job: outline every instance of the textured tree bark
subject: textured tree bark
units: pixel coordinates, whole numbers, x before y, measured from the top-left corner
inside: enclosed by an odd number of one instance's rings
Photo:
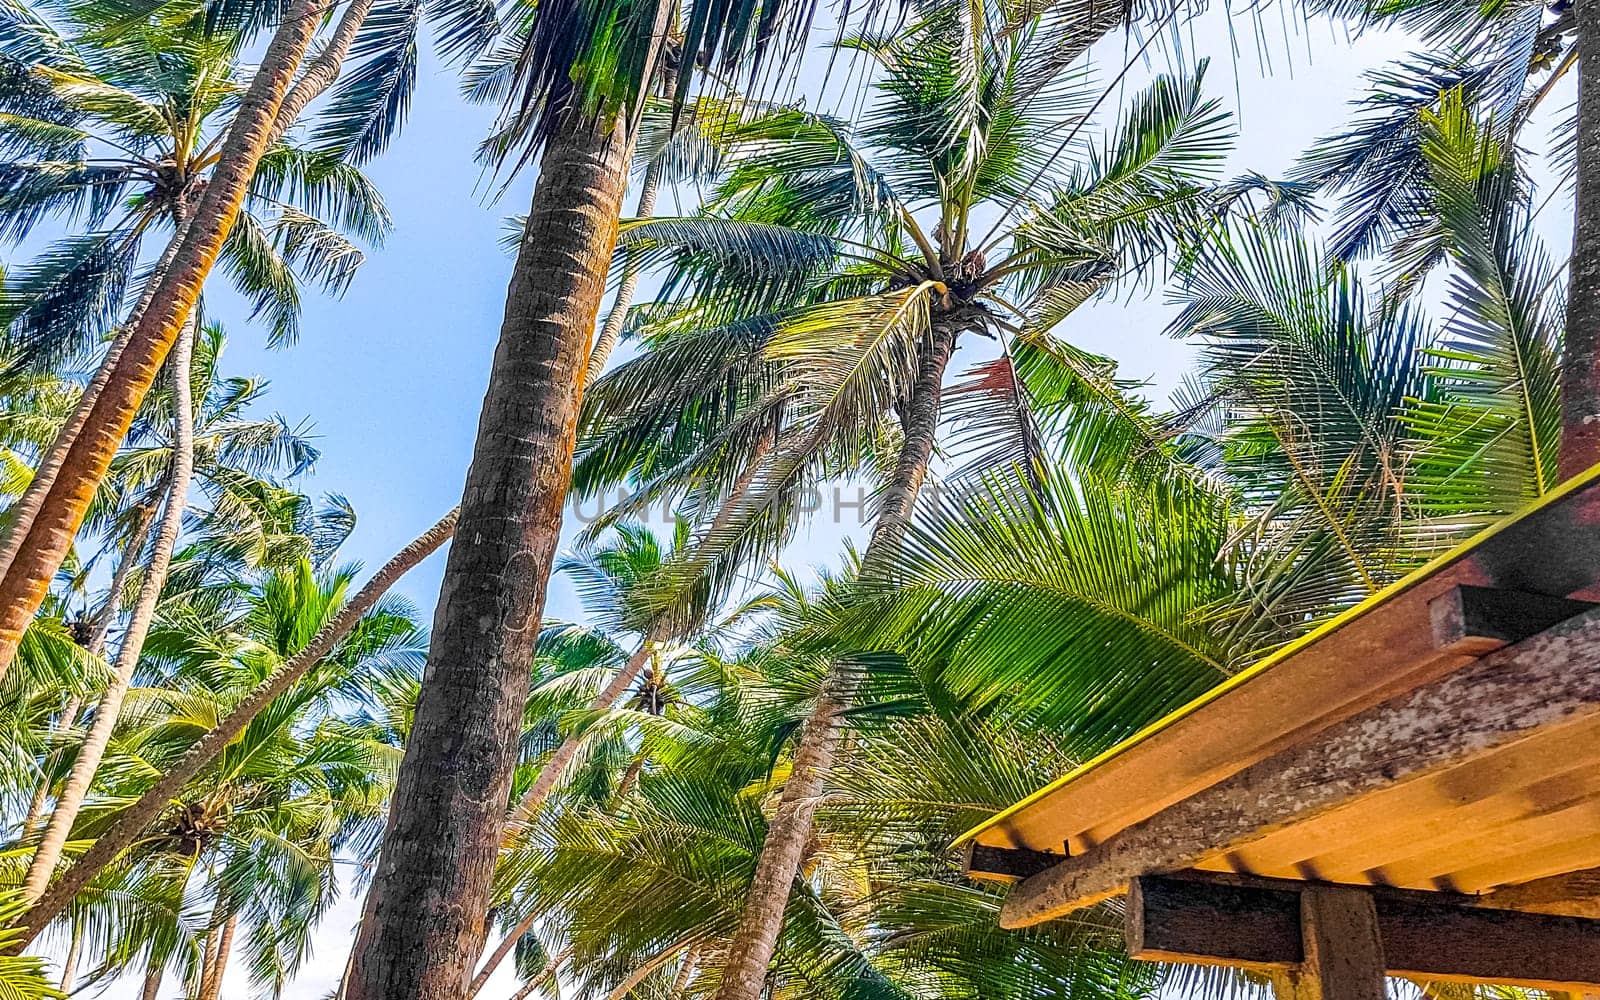
[[[801,730],[789,774],[760,852],[735,935],[731,940],[716,1000],[759,1000],[783,924],[784,912],[807,845],[812,836],[815,810],[840,746],[841,734],[838,716],[854,692],[856,677],[852,671],[835,667],[825,679],[812,712]],[[954,350],[956,330],[936,325],[929,345],[919,362],[919,371],[904,421],[904,440],[895,467],[883,490],[861,571],[864,576],[878,571],[884,559],[901,544],[931,457],[937,428],[944,373]]]
[[[10,665],[20,638],[35,614],[82,521],[88,505],[168,353],[193,310],[200,289],[238,215],[258,163],[275,133],[279,109],[320,22],[319,0],[294,0],[267,48],[220,150],[218,164],[193,212],[187,233],[151,295],[150,306],[131,328],[128,341],[67,452],[29,530],[21,536],[15,556],[0,583],[0,677]]]
[[[141,1000],[158,1000],[159,992],[164,970],[162,966],[156,965],[149,969],[144,978],[141,993]]]
[[[481,946],[488,896],[504,820],[532,658],[562,520],[588,353],[620,216],[629,143],[625,127],[603,123],[568,123],[548,142],[511,283],[461,508],[460,530],[446,566],[413,733],[400,769],[379,866],[359,934],[349,995],[354,1000],[454,1000],[464,991]]]
[[[222,927],[218,937],[216,949],[197,994],[197,1000],[218,1000],[231,951],[231,946],[238,922],[238,914],[230,914]]]
[[[642,268],[640,261],[633,254],[624,258],[621,278],[615,299],[592,349],[586,366],[585,381],[590,382],[599,377],[620,338],[638,283]],[[660,182],[660,165],[658,159],[650,162],[643,177],[635,216],[643,218],[652,216]]]
[[[1573,247],[1562,375],[1563,434],[1558,471],[1565,480],[1600,462],[1600,0],[1575,0],[1578,51],[1577,184]]]
[[[458,512],[452,511],[390,559],[346,605],[298,652],[244,698],[127,809],[123,810],[76,863],[52,883],[22,920],[27,928],[23,945],[66,908],[76,893],[142,835],[187,783],[194,779],[270,703],[285,692],[315,664],[326,657],[399,578],[439,548],[454,532]]]
[[[179,534],[193,467],[193,414],[190,370],[195,331],[192,318],[181,332],[168,361],[168,372],[173,384],[173,454],[163,511],[139,593],[121,644],[111,680],[98,702],[92,722],[26,874],[22,897],[31,904],[42,896],[60,860],[65,844],[111,738],[155,613]]]

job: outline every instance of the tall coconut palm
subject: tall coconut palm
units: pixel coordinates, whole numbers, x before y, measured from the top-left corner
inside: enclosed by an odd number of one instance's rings
[[[1600,11],[1591,0],[1525,0],[1489,6],[1468,2],[1330,0],[1320,5],[1367,23],[1401,26],[1419,34],[1436,49],[1384,75],[1387,86],[1370,101],[1376,111],[1349,132],[1324,142],[1308,159],[1308,174],[1351,190],[1344,232],[1366,248],[1417,227],[1417,210],[1427,204],[1423,189],[1425,167],[1419,156],[1420,116],[1442,92],[1461,86],[1487,128],[1507,145],[1565,74],[1577,69],[1578,102],[1574,114],[1560,123],[1558,144],[1569,150],[1577,173],[1573,252],[1569,267],[1568,332],[1562,374],[1563,437],[1558,461],[1562,477],[1569,477],[1600,461],[1600,301],[1600,161],[1592,140],[1600,133]]]
[[[971,450],[978,466],[1037,461],[1035,428],[1017,359],[1042,356],[1080,390],[1091,381],[1080,356],[1046,332],[1080,304],[1193,231],[1214,206],[1205,183],[1227,143],[1226,117],[1201,96],[1199,80],[1162,80],[1139,98],[1113,138],[1074,169],[1056,162],[1049,139],[1080,106],[1061,71],[1080,50],[1079,26],[1069,21],[1007,24],[1004,10],[967,5],[930,10],[903,35],[850,40],[883,67],[878,99],[857,139],[837,121],[788,110],[735,127],[729,176],[714,197],[712,217],[643,221],[625,226],[622,245],[677,264],[669,285],[687,295],[662,328],[662,347],[596,385],[610,407],[598,406],[578,469],[586,484],[604,485],[625,472],[645,478],[635,500],[715,484],[763,422],[783,428],[747,502],[711,544],[734,551],[783,534],[771,528],[823,468],[877,456],[882,477],[864,571],[870,576],[898,543],[932,459],[948,364],[963,333],[1006,337],[1008,350],[952,392],[952,414],[984,443]],[[839,739],[838,715],[851,696],[852,674],[842,669],[825,684],[806,725],[722,979],[722,996],[743,999],[759,993],[822,785]],[[1001,223],[984,235],[973,220],[989,205],[1003,213]],[[1015,221],[1008,215],[1029,200],[1034,203]]]
[[[385,848],[386,857],[356,949],[351,997],[449,996],[469,972],[488,888],[528,663],[557,542],[584,382],[583,371],[614,243],[639,96],[653,82],[673,4],[630,0],[611,4],[540,8],[519,50],[504,126],[491,145],[514,163],[528,161],[543,139],[539,178],[513,270],[502,329],[463,498],[460,540],[451,550],[433,635],[435,646]],[[730,67],[784,54],[782,40],[798,44],[810,5],[802,1],[733,5],[695,0],[676,19],[697,65]],[[1121,7],[1073,4],[1103,31],[1122,16]],[[687,93],[695,74],[681,72],[676,95]]]
[[[0,671],[9,664],[17,637],[39,605],[80,524],[92,496],[170,350],[198,301],[200,289],[233,231],[263,161],[310,102],[333,84],[375,0],[351,0],[314,59],[305,57],[323,22],[320,8],[307,0],[276,9],[224,4],[202,15],[177,4],[177,27],[210,38],[219,26],[238,45],[274,14],[281,15],[249,85],[239,93],[232,115],[215,137],[186,134],[172,160],[188,162],[192,151],[205,151],[203,185],[193,176],[176,203],[183,221],[163,251],[134,312],[42,464],[36,480],[20,504],[1,552],[5,575],[0,584]],[[94,74],[83,53],[55,43],[60,40],[45,23],[13,4],[2,19],[12,61],[41,76]],[[65,123],[45,116],[42,128],[24,129],[27,134],[76,149],[71,109]],[[288,226],[283,249],[316,260],[315,233],[302,224]],[[98,41],[122,36],[130,21],[119,6],[103,15],[111,27],[84,35]],[[175,15],[169,6],[157,3],[136,13],[132,23],[168,24]],[[68,204],[81,198],[93,207],[95,185],[64,192]],[[242,249],[261,253],[259,232]],[[112,139],[140,139],[137,126],[131,135],[113,133]],[[191,108],[178,106],[172,117],[186,119]],[[163,160],[149,171],[159,183]]]
[[[146,933],[112,919],[118,885],[171,883],[180,894],[204,893],[211,914],[206,926],[219,931],[237,917],[234,942],[245,951],[257,984],[278,989],[308,952],[311,929],[337,896],[333,859],[342,850],[362,855],[373,846],[402,736],[382,715],[388,693],[407,690],[403,677],[416,677],[424,635],[412,622],[405,604],[392,602],[366,614],[347,640],[262,711],[206,772],[167,800],[163,820],[118,867],[104,871],[70,911],[96,927],[90,952],[101,957],[100,972],[177,960],[174,932]],[[126,806],[210,729],[210,724],[293,655],[339,611],[354,573],[349,567],[318,572],[306,562],[289,569],[246,577],[225,606],[169,606],[148,640],[143,666],[153,683],[136,689],[108,752],[91,805],[82,812],[72,840],[85,843],[119,819]],[[202,886],[183,888],[199,870],[210,873]],[[347,715],[351,703],[371,706],[356,717]]]
[[[309,467],[317,452],[280,419],[244,419],[241,411],[260,395],[258,386],[249,380],[218,379],[216,366],[223,343],[219,327],[206,330],[201,349],[181,380],[174,374],[170,391],[147,398],[145,410],[158,410],[157,416],[142,418],[127,449],[112,467],[119,488],[135,494],[132,505],[137,511],[163,510],[148,540],[149,556],[140,563],[147,541],[143,531],[136,532],[119,565],[90,641],[90,652],[95,654],[122,596],[127,567],[139,561],[138,591],[121,641],[111,682],[100,696],[91,725],[76,753],[23,886],[30,901],[38,897],[59,863],[61,852],[117,720],[121,704],[141,655],[144,636],[152,624],[182,526],[191,479],[196,479],[219,495],[238,488],[241,477],[279,472],[295,475]],[[185,333],[173,358],[189,361],[190,334]],[[196,438],[204,443],[197,460]]]

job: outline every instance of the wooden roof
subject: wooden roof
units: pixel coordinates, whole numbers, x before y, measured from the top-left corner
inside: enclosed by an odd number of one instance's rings
[[[1129,878],[1153,871],[1194,869],[1293,879],[1475,893],[1600,865],[1600,616],[1581,601],[1600,600],[1600,479],[1599,467],[1464,544],[964,835],[961,841],[1025,857],[1023,875],[1060,861],[1015,891],[1004,922],[1012,926],[1036,922],[1123,891]],[[974,867],[975,877],[999,877],[1004,866]]]

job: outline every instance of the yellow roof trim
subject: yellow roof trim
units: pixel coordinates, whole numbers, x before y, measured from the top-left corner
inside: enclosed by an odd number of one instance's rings
[[[1535,513],[1600,479],[1600,463],[1577,475],[1513,515],[1509,515],[1303,636],[1289,643],[1242,671],[1023,799],[962,834],[953,842],[953,846],[963,845],[1122,755],[1130,749],[1155,737],[1181,720],[1243,686],[1301,650],[1319,641],[1452,563],[1469,555],[1485,541]]]

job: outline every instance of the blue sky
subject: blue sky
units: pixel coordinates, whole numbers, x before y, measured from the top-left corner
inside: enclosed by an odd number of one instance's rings
[[[424,53],[420,85],[407,129],[391,150],[370,167],[396,221],[387,246],[374,250],[348,294],[336,302],[308,295],[301,342],[289,349],[265,350],[261,333],[238,320],[239,304],[219,294],[212,304],[232,331],[224,370],[270,378],[269,406],[293,420],[312,421],[323,459],[300,486],[308,492],[343,492],[354,504],[360,523],[344,554],[373,568],[458,501],[499,323],[510,260],[500,247],[505,215],[524,212],[533,178],[520,177],[498,201],[485,196],[497,188],[473,160],[473,149],[493,118],[492,110],[467,105],[456,96],[452,74]],[[1351,41],[1324,22],[1280,24],[1274,6],[1266,12],[1259,46],[1254,18],[1229,18],[1217,8],[1182,30],[1185,51],[1213,57],[1209,89],[1239,115],[1240,138],[1228,175],[1248,169],[1279,177],[1310,142],[1348,118],[1346,103],[1361,92],[1361,74],[1412,48],[1403,36],[1375,35]],[[1059,332],[1070,341],[1117,358],[1126,377],[1152,380],[1152,394],[1163,395],[1177,383],[1187,365],[1188,348],[1162,335],[1173,310],[1158,290],[1147,297],[1099,302],[1079,312]],[[337,984],[357,907],[348,901],[333,911],[319,936],[315,960],[286,995],[320,998]],[[824,522],[794,545],[787,560],[797,565],[830,563],[844,530]],[[431,615],[444,558],[437,556],[407,578],[399,589]],[[1124,64],[1124,41],[1119,36],[1098,45],[1091,55],[1099,79],[1111,79]],[[1542,219],[1555,254],[1565,255],[1570,207],[1557,198]],[[1162,46],[1129,76],[1128,90],[1171,65],[1171,47]],[[557,582],[548,607],[550,616],[570,618],[581,614],[570,592]],[[232,971],[223,995],[247,997],[244,969]],[[510,986],[498,983],[483,995],[491,999],[508,995]],[[137,995],[132,986],[117,985],[110,996]],[[1230,33],[1242,51],[1235,61]]]
[[[417,96],[406,130],[390,151],[369,167],[396,221],[387,245],[373,251],[349,292],[339,301],[308,295],[301,342],[289,349],[265,350],[259,332],[232,321],[227,370],[264,375],[273,382],[268,404],[292,420],[311,419],[323,457],[303,489],[345,493],[361,519],[346,554],[374,567],[457,501],[466,468],[511,262],[499,245],[506,215],[525,211],[532,177],[519,177],[502,196],[471,155],[494,115],[457,98],[451,72],[425,53]],[[1375,35],[1350,44],[1323,20],[1312,24],[1309,38],[1267,22],[1261,47],[1272,65],[1258,63],[1255,22],[1236,18],[1233,27],[1241,52],[1235,69],[1226,19],[1216,10],[1182,31],[1186,50],[1213,57],[1209,89],[1240,113],[1240,140],[1228,173],[1249,169],[1281,175],[1299,150],[1343,116],[1343,104],[1358,91],[1359,73],[1407,50],[1405,39]],[[1172,312],[1158,291],[1143,300],[1108,300],[1084,309],[1061,329],[1074,342],[1118,358],[1127,377],[1154,380],[1153,392],[1163,393],[1175,384],[1186,364],[1187,350],[1161,333]],[[828,562],[841,534],[824,523],[790,553],[796,564]],[[431,609],[443,560],[437,556],[405,580],[401,591]],[[1126,60],[1121,37],[1105,41],[1091,54],[1098,78],[1110,80]],[[1170,46],[1155,46],[1125,84],[1128,91],[1171,64]],[[580,611],[558,583],[548,610],[555,617],[575,616]],[[219,292],[212,306],[225,319],[239,313],[238,307]]]

